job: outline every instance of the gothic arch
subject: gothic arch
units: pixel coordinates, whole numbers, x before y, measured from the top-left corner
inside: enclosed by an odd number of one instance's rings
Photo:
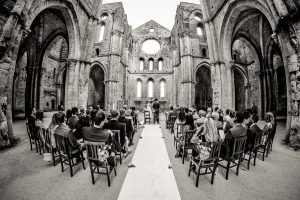
[[[276,25],[275,21],[267,7],[262,1],[250,0],[237,0],[231,3],[230,3],[225,15],[224,16],[222,24],[219,35],[220,36],[219,45],[219,54],[222,59],[226,61],[228,61],[232,60],[231,53],[231,45],[233,37],[233,33],[236,22],[238,16],[241,12],[250,8],[254,8],[258,10],[266,17],[270,24],[273,31],[275,30]]]

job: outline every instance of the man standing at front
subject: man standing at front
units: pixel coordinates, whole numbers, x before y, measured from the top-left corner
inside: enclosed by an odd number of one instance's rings
[[[154,114],[154,124],[157,120],[157,123],[159,123],[159,113],[160,105],[157,98],[154,100],[153,106]]]

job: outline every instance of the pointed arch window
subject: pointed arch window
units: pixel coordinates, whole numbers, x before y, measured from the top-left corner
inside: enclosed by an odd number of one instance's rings
[[[162,71],[163,69],[163,60],[161,57],[158,61],[158,67],[159,71]]]
[[[142,58],[140,58],[140,70],[143,71],[144,69],[144,59]]]
[[[197,32],[198,36],[203,36],[203,25],[202,24],[198,24],[197,28]]]
[[[154,82],[151,78],[148,82],[148,97],[151,97],[149,98],[153,97],[154,92],[153,88],[154,86]]]
[[[103,23],[101,23],[100,28],[99,42],[103,41],[104,37],[105,29],[105,24]]]
[[[165,85],[166,81],[164,79],[160,81],[160,96],[161,98],[165,97]]]
[[[152,71],[153,69],[154,61],[151,57],[149,60],[149,70]]]
[[[137,81],[137,95],[135,95],[139,98],[143,97],[142,96],[142,82],[139,78]]]

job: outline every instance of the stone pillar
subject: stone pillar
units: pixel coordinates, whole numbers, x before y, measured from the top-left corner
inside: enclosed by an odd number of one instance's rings
[[[66,81],[65,104],[65,108],[68,109],[72,108],[74,106],[78,106],[79,104],[79,90],[78,85],[79,81],[79,77],[80,61],[78,60],[73,59],[69,59],[67,62],[67,68]]]
[[[279,16],[282,18],[288,16],[289,14],[288,10],[283,0],[273,0],[275,6],[277,11],[278,11]]]
[[[89,87],[88,89],[89,83],[89,77],[91,65],[91,63],[85,61],[81,61],[80,65],[79,74],[79,83],[78,87],[79,91],[79,103],[78,101],[79,106],[84,106],[82,107],[87,108],[87,103],[88,99]]]

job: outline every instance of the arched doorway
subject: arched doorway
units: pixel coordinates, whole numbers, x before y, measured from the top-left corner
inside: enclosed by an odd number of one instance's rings
[[[242,111],[246,110],[246,89],[245,82],[244,78],[242,74],[238,69],[234,68],[233,69],[234,81],[234,85],[235,103],[235,110],[238,111]]]
[[[89,84],[88,89],[89,87],[88,98],[88,106],[95,106],[99,105],[104,107],[105,105],[105,83],[104,85],[105,78],[105,74],[103,68],[103,67],[98,64],[94,65],[93,65],[91,70],[90,73],[89,80]]]
[[[211,107],[212,105],[212,100],[213,92],[211,82],[211,74],[210,69],[206,66],[203,65],[197,68],[196,75],[195,96],[195,106],[200,109],[200,108],[204,107],[203,108]]]
[[[59,104],[64,103],[66,72],[67,61],[69,54],[69,45],[68,41],[69,35],[65,18],[60,9],[48,8],[39,13],[33,21],[30,27],[31,31],[26,39],[21,42],[17,59],[14,76],[12,98],[13,99],[12,106],[13,114],[24,113],[28,116],[33,108],[41,109],[45,111],[55,110]]]

